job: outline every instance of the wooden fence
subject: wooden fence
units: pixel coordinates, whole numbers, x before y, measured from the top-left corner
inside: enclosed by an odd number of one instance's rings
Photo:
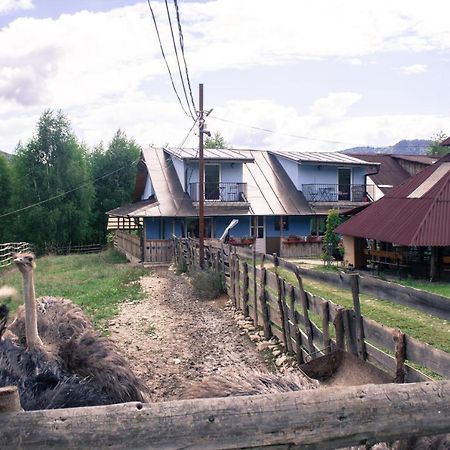
[[[5,267],[13,263],[13,253],[26,252],[31,251],[31,245],[26,242],[13,242],[11,243],[6,243],[0,244],[0,267]]]
[[[139,260],[141,259],[141,241],[139,237],[131,234],[128,232],[120,230],[115,230],[114,237],[114,247],[115,247],[123,252],[128,256],[131,256]]]
[[[356,274],[349,276],[354,302],[354,308],[345,308],[304,290],[300,270],[296,265],[275,256],[265,255],[259,267],[253,264],[252,253],[247,250],[229,247],[220,247],[215,243],[209,243],[205,248],[205,265],[224,272],[227,282],[228,291],[234,305],[252,318],[255,325],[263,327],[265,339],[276,336],[284,343],[288,353],[295,356],[300,364],[306,361],[328,353],[335,349],[343,349],[382,368],[397,381],[415,382],[431,379],[417,368],[423,367],[445,378],[450,378],[450,354],[436,349],[392,328],[380,324],[361,315],[359,301],[359,276]],[[197,243],[191,240],[178,240],[174,258],[179,262],[182,257],[190,267],[199,265]],[[296,285],[289,284],[280,274],[280,267],[295,274]],[[266,267],[268,263],[274,264],[270,269]]]

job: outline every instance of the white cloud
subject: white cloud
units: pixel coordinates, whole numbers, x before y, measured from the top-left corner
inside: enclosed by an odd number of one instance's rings
[[[402,73],[406,75],[411,75],[423,73],[427,72],[428,68],[427,65],[423,64],[412,64],[414,65],[402,66],[397,69],[397,70]]]
[[[31,0],[0,0],[0,14],[5,14],[13,11],[20,10],[27,10],[32,9],[34,8],[33,1]]]
[[[31,136],[36,118],[46,107],[62,108],[68,115],[81,137],[91,144],[108,139],[119,126],[142,143],[177,144],[189,126],[173,96],[146,3],[140,2],[134,5],[97,13],[85,11],[74,14],[64,14],[56,19],[19,18],[0,30],[0,121],[2,125],[0,147],[10,150],[20,137]],[[427,2],[416,0],[382,0],[362,2],[358,0],[317,0],[313,2],[288,0],[275,4],[270,0],[214,0],[207,2],[185,2],[180,6],[188,62],[192,81],[223,69],[236,70],[330,58],[359,65],[369,60],[366,56],[403,52],[450,49],[450,32],[447,19],[449,7],[447,0],[431,0]],[[406,133],[415,116],[399,116],[390,120],[388,116],[371,116],[372,122],[349,116],[350,107],[361,99],[361,94],[353,92],[335,92],[311,104],[308,114],[299,117],[294,108],[280,105],[273,101],[229,102],[222,107],[224,114],[233,106],[232,112],[224,117],[239,117],[242,122],[296,134],[315,135],[333,139],[335,134],[342,140],[364,142],[364,137],[378,141],[383,134],[386,140],[404,137],[395,131],[393,124]],[[242,128],[237,131],[230,128],[230,135],[238,142],[260,145],[293,144],[288,138],[255,137],[254,132]],[[163,2],[153,2],[171,67],[175,68]],[[33,8],[32,0],[0,0],[0,13],[15,8]],[[447,125],[439,118],[424,116],[424,137]],[[367,134],[360,130],[356,133],[349,124],[361,126],[362,121],[367,128]],[[269,97],[275,88],[269,86],[264,90]],[[421,126],[410,128],[421,132]],[[223,90],[228,89],[224,79]],[[377,135],[375,125],[381,128]]]

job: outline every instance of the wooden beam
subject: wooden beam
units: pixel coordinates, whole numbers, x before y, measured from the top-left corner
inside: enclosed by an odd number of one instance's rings
[[[371,385],[331,389],[320,389],[278,394],[243,397],[202,399],[143,404],[133,403],[85,408],[8,413],[1,414],[0,447],[9,449],[62,448],[68,449],[107,448],[164,448],[168,449],[191,448],[220,449],[243,448],[313,448],[328,449],[356,445],[361,445],[420,436],[450,433],[450,380],[430,383]]]

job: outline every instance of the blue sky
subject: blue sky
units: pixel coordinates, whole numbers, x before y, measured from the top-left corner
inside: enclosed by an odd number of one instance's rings
[[[232,0],[194,1],[178,0],[181,16],[189,71],[196,100],[198,83],[205,84],[205,107],[215,109],[207,123],[209,130],[221,132],[232,146],[297,150],[337,150],[358,145],[388,146],[401,139],[428,138],[440,131],[450,134],[450,30],[447,19],[450,5],[446,0],[415,1],[361,0]],[[32,136],[38,118],[46,108],[62,109],[69,118],[78,137],[91,147],[110,140],[119,127],[142,145],[180,145],[193,122],[184,115],[173,92],[160,51],[146,1],[116,0],[0,0],[0,150],[12,152],[20,139],[25,142]],[[177,73],[164,2],[152,0],[172,72]],[[186,144],[195,147],[197,138],[192,132]],[[258,131],[245,125],[269,129],[275,133]]]

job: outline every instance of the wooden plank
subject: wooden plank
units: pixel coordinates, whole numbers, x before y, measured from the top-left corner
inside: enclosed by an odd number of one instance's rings
[[[136,403],[73,409],[10,413],[2,414],[1,448],[64,448],[68,449],[107,448],[205,448],[209,449],[275,447],[280,448],[317,448],[326,449],[388,441],[426,435],[436,435],[450,432],[450,381],[442,381],[437,383],[372,385],[329,389],[306,390],[297,392],[247,397],[215,398],[142,404]]]
[[[247,262],[244,261],[242,265],[243,269],[242,273],[243,283],[243,312],[245,317],[249,317],[249,281],[248,270],[248,266]]]
[[[344,308],[340,308],[333,321],[335,329],[336,341],[336,345],[337,349],[344,350],[345,350],[345,340],[344,321],[343,316],[345,312]]]
[[[428,368],[442,376],[450,379],[450,354],[434,348],[427,344],[421,342],[405,334],[406,354],[407,360]]]
[[[290,334],[294,336],[295,344],[295,352],[297,356],[297,360],[298,364],[303,364],[304,360],[302,350],[301,348],[302,346],[301,336],[299,330],[297,316],[295,313],[296,311],[296,301],[295,290],[293,286],[289,284],[289,298],[290,312],[292,315],[294,326],[294,333]]]
[[[364,330],[365,340],[381,348],[394,352],[395,350],[393,338],[393,335],[395,331],[394,329],[383,325],[365,317],[363,317],[363,324]]]
[[[314,353],[313,339],[311,325],[311,321],[309,320],[308,307],[308,300],[306,296],[305,289],[304,291],[302,280],[297,270],[295,273],[297,280],[300,293],[300,301],[304,318],[305,318],[305,324],[306,332],[307,336],[308,346],[310,353]]]
[[[280,304],[280,312],[282,313],[283,325],[283,330],[285,334],[286,338],[287,350],[288,354],[292,356],[294,354],[292,341],[291,330],[289,324],[288,314],[289,312],[289,308],[286,301],[286,290],[287,284],[284,279],[280,279],[280,286],[281,290],[280,295],[281,299]]]
[[[350,274],[350,283],[352,294],[354,311],[355,313],[356,337],[357,350],[359,358],[366,360],[366,354],[364,340],[364,329],[363,325],[360,305],[359,290],[359,274]]]
[[[264,336],[266,340],[269,340],[272,336],[270,324],[269,308],[266,301],[266,270],[267,269],[263,268],[261,270],[260,286],[261,290],[259,299],[260,299],[261,308],[263,315],[263,322]]]
[[[329,331],[329,311],[328,302],[326,302],[322,304],[322,312],[321,316],[322,320],[323,340],[323,344],[324,352],[327,354],[331,352],[332,348],[332,342],[330,338]]]

